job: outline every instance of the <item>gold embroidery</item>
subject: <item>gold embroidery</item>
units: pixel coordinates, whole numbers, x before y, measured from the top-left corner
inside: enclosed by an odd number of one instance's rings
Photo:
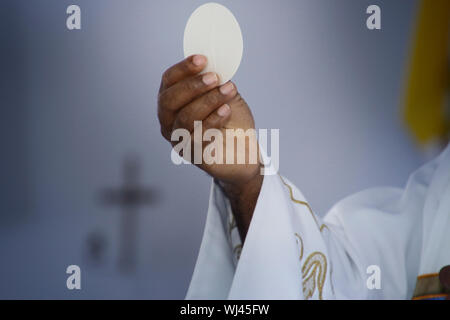
[[[327,260],[325,255],[320,252],[314,252],[309,255],[302,267],[302,278],[303,282],[302,284],[304,297],[306,300],[311,298],[314,295],[316,287],[318,291],[318,297],[321,301],[323,298],[323,290],[326,278],[327,268]],[[301,205],[306,206],[321,233],[325,229],[329,230],[328,226],[324,224],[320,225],[316,217],[308,203],[294,198],[293,190],[291,186],[285,182],[281,175],[279,176],[283,184],[288,188],[291,201]],[[302,260],[304,248],[303,247],[303,241],[301,237],[298,233],[294,233],[297,239],[298,244],[300,240],[300,261]]]
[[[319,225],[318,221],[310,206],[307,202],[295,199],[293,194],[293,190],[291,186],[285,182],[281,175],[279,175],[280,178],[283,184],[288,188],[290,195],[291,200],[295,203],[306,206],[308,209],[316,224],[320,231],[321,233],[325,228],[328,229],[328,228],[325,224]]]
[[[295,237],[297,238],[296,240],[297,244],[300,244],[300,255],[299,260],[301,261],[303,257],[303,241],[301,237],[298,233],[295,233]]]
[[[303,292],[305,299],[309,299],[313,296],[317,287],[318,291],[319,299],[322,300],[323,298],[323,289],[325,281],[327,269],[327,262],[326,258],[324,254],[320,252],[314,252],[309,255],[302,267],[303,288]]]

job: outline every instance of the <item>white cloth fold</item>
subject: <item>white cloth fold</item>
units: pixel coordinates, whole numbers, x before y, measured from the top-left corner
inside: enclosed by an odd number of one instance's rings
[[[265,176],[263,184],[242,251],[229,203],[219,187],[213,183],[206,225],[196,266],[186,298],[195,299],[411,299],[418,275],[438,272],[444,265],[450,265],[450,146],[440,156],[412,174],[405,188],[376,188],[360,192],[341,201],[333,207],[323,220],[314,214],[301,193],[291,182],[280,176]],[[381,288],[374,288],[367,285],[372,265],[379,268]]]

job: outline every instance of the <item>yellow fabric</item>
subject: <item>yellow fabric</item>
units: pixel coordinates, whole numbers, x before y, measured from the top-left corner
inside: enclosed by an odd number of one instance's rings
[[[406,103],[404,115],[407,124],[417,141],[423,145],[434,140],[445,139],[448,135],[450,127],[445,108],[445,96],[449,89],[449,60],[450,0],[422,0],[420,4],[417,29],[415,33],[415,37],[406,97]]]

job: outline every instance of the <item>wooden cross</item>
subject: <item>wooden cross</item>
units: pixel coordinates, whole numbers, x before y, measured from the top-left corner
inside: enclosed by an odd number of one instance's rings
[[[139,164],[136,157],[128,157],[125,161],[123,175],[124,182],[122,187],[118,189],[107,189],[104,195],[104,199],[107,204],[119,205],[122,210],[120,226],[120,243],[118,259],[118,264],[121,271],[127,273],[134,270],[136,266],[137,254],[138,226],[137,215],[139,207],[152,204],[156,198],[155,193],[152,189],[139,187]]]

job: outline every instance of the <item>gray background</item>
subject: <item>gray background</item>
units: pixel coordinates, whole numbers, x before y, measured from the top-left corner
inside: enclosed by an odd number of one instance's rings
[[[175,0],[141,1],[4,1],[0,3],[1,43],[1,76],[2,144],[0,224],[0,298],[184,298],[193,270],[206,216],[210,179],[196,168],[185,166],[175,167],[170,160],[170,146],[160,136],[156,112],[156,96],[162,71],[182,58],[182,42],[185,23],[193,10],[205,1]],[[381,185],[403,186],[410,173],[424,161],[407,132],[401,118],[401,104],[417,1],[315,0],[250,0],[219,1],[231,9],[240,23],[244,38],[244,58],[234,81],[252,109],[258,128],[280,128],[280,171],[302,190],[316,212],[322,215],[338,200],[364,188]],[[139,211],[139,258],[137,270],[130,274],[119,273],[117,266],[120,208],[104,206],[98,198],[104,188],[121,186],[123,159],[131,154],[138,156],[141,163],[141,184],[158,189],[158,201]],[[92,233],[100,235],[106,243],[100,264],[92,264],[87,253],[87,239]],[[382,7],[382,31],[369,31],[366,27],[366,9],[372,3]],[[82,9],[82,31],[66,30],[66,7],[77,3]],[[66,266],[78,264],[82,271],[82,291],[66,290]]]

